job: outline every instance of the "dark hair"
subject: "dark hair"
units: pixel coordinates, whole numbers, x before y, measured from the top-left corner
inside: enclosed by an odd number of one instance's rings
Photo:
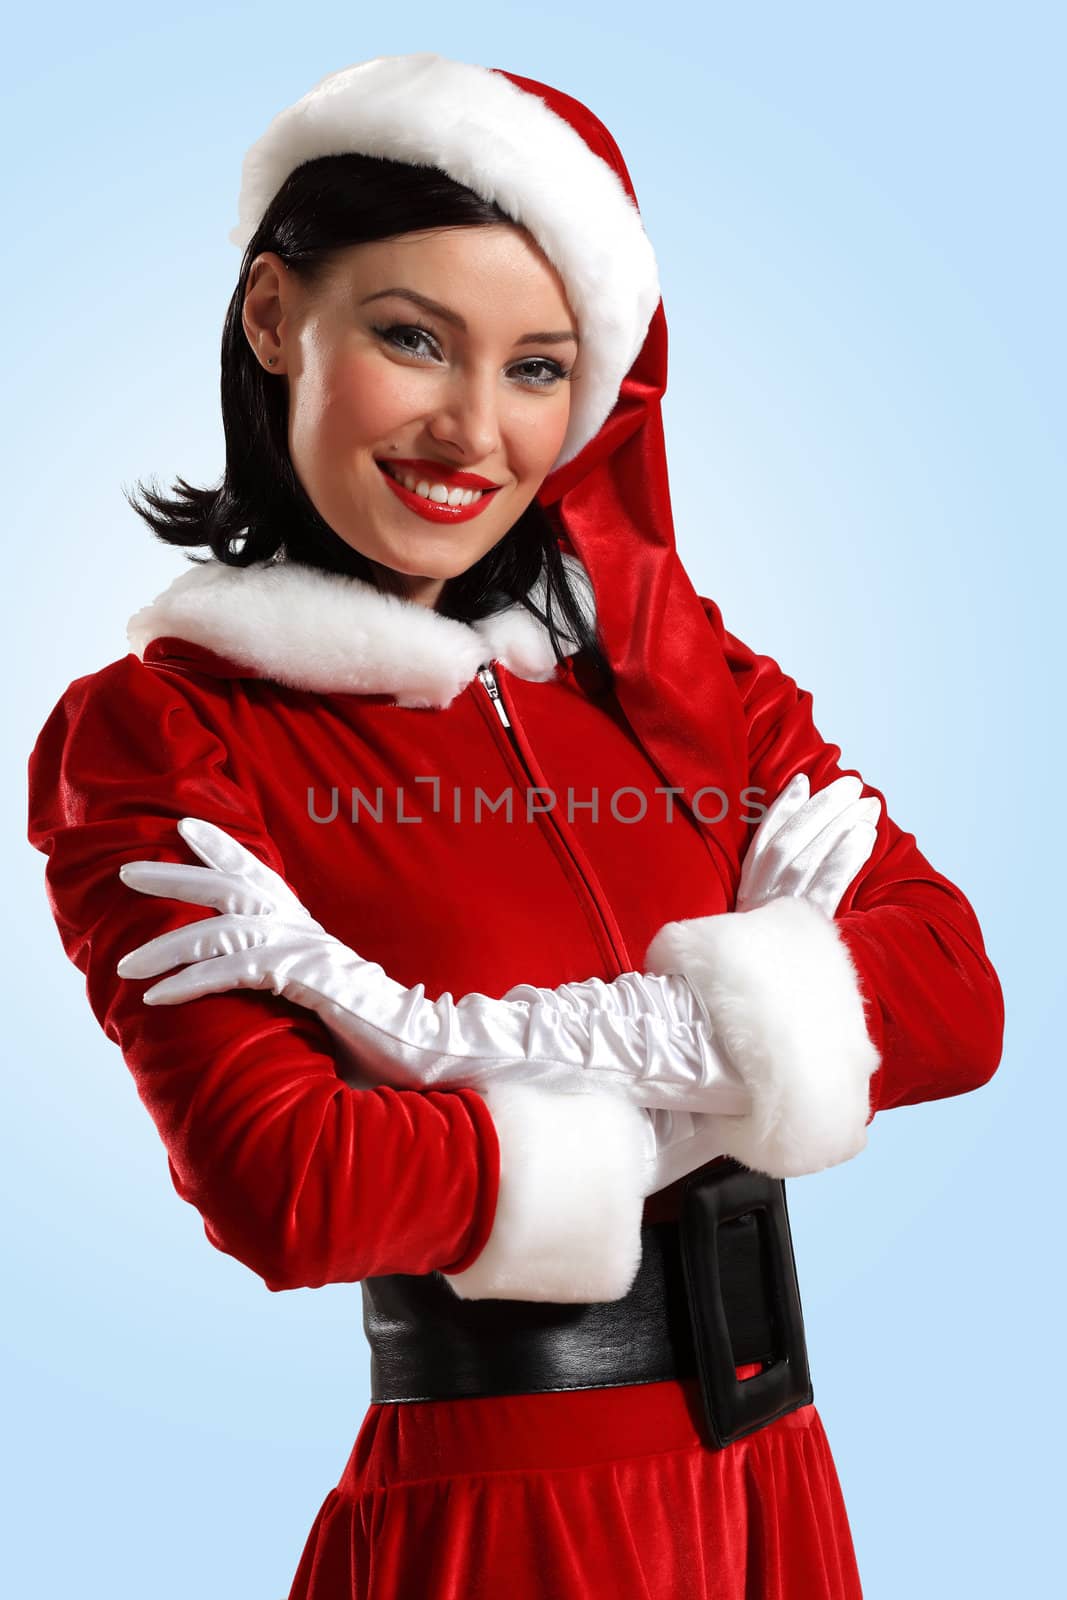
[[[356,153],[312,159],[297,168],[279,189],[244,252],[238,281],[225,316],[221,350],[221,404],[226,450],[225,470],[217,487],[199,488],[176,476],[173,495],[164,495],[139,483],[127,500],[161,541],[171,545],[209,548],[215,559],[234,567],[277,558],[360,578],[380,587],[370,561],[338,536],[318,512],[295,474],[288,447],[288,404],[285,386],[263,370],[244,333],[242,315],[250,264],[263,251],[274,251],[308,287],[321,280],[339,250],[426,229],[516,223],[496,204],[487,202],[439,170]],[[521,602],[547,626],[558,661],[577,647],[589,653],[602,689],[611,683],[611,670],[567,574],[560,549],[558,520],[535,499],[502,539],[468,570],[445,582],[436,610],[469,623]],[[543,611],[530,596],[543,571]],[[560,616],[569,636],[560,638]]]

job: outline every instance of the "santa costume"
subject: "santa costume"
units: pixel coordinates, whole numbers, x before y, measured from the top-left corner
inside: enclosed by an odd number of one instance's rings
[[[93,1014],[121,1050],[166,1147],[175,1190],[201,1213],[207,1238],[277,1290],[359,1281],[372,1354],[372,1400],[339,1483],[327,1493],[299,1560],[289,1600],[428,1600],[683,1596],[706,1600],[859,1595],[860,1583],[839,1482],[808,1379],[784,1216],[782,1181],[858,1154],[877,1110],[970,1091],[1000,1063],[1004,1004],[972,906],[890,818],[877,788],[877,837],[833,916],[795,894],[739,909],[738,890],[758,815],[800,777],[814,797],[849,771],[814,725],[810,693],[726,629],[718,604],[696,594],[675,549],[660,408],[666,381],[666,327],[653,257],[622,156],[604,125],[573,97],[519,76],[426,54],[379,58],[332,74],[275,120],[246,157],[235,243],[245,246],[279,186],[303,160],[353,151],[439,168],[522,223],[558,270],[580,329],[583,366],[563,450],[539,492],[614,674],[610,694],[595,693],[579,651],[557,662],[547,631],[521,602],[470,626],[348,577],[287,561],[193,567],[130,621],[128,654],[71,684],[49,715],[29,760],[29,839],[47,855],[47,890],[66,953],[84,973]],[[677,1178],[648,1192],[648,1114],[612,1093],[564,1094],[536,1082],[411,1087],[357,1080],[322,1015],[282,993],[249,988],[156,1008],[116,965],[133,947],[201,920],[203,907],[136,891],[117,876],[124,863],[190,863],[189,817],[221,830],[287,886],[321,929],[424,996],[503,997],[636,974],[682,976],[745,1086],[745,1114],[703,1117],[712,1100],[648,1098]],[[757,1213],[771,1219],[746,1258],[762,1289],[716,1240]],[[474,787],[516,804],[473,812]],[[749,1209],[715,1210],[734,1180]],[[734,1285],[728,1329],[716,1274]],[[762,1346],[785,1331],[788,1360]],[[528,809],[531,789],[559,800]]]

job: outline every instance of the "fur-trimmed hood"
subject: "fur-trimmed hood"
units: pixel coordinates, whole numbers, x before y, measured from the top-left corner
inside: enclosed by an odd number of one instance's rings
[[[179,575],[153,602],[134,613],[127,626],[127,639],[140,659],[153,641],[175,638],[200,647],[230,663],[243,676],[263,677],[303,690],[394,695],[399,706],[444,708],[473,679],[482,665],[497,660],[518,677],[546,682],[558,667],[547,628],[521,603],[473,624],[462,623],[405,598],[381,592],[363,580],[275,559],[239,569],[211,559]],[[566,552],[562,556],[586,615],[595,626],[596,608],[591,582],[579,558]],[[530,596],[543,610],[544,576]],[[574,642],[559,623],[562,637]]]

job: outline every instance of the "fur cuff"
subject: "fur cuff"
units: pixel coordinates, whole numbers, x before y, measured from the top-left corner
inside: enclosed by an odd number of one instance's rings
[[[562,1094],[525,1084],[491,1085],[484,1091],[500,1141],[500,1185],[494,1225],[483,1250],[470,1266],[457,1274],[442,1274],[460,1298],[592,1303],[621,1299],[633,1284],[641,1260],[641,1225],[650,1158],[654,1149],[654,1129],[645,1110],[609,1093]]]
[[[859,978],[850,953],[832,920],[813,903],[786,895],[746,912],[733,912],[665,924],[646,952],[645,970],[656,974],[683,973],[703,1000],[715,1034],[752,1093],[753,1110],[744,1117],[719,1117],[724,1150],[749,1168],[782,1178],[815,1172],[851,1159],[866,1146],[870,1079],[881,1058],[868,1033]]]

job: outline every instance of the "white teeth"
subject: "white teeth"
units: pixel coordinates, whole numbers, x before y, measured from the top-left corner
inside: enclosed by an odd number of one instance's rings
[[[476,500],[481,498],[482,491],[457,487],[450,490],[447,486],[439,483],[432,484],[426,479],[417,479],[411,471],[402,472],[387,465],[386,470],[408,490],[439,504],[447,504],[453,508],[470,505]]]

